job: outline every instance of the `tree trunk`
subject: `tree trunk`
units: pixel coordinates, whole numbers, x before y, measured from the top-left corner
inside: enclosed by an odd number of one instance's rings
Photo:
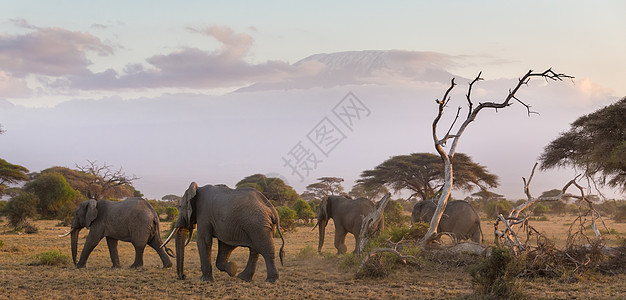
[[[362,220],[360,232],[357,247],[356,246],[357,253],[361,253],[365,248],[370,238],[377,234],[377,228],[379,228],[379,223],[383,221],[381,219],[384,214],[384,210],[389,201],[391,193],[387,193],[376,205],[376,209],[371,212],[366,216],[362,216]]]

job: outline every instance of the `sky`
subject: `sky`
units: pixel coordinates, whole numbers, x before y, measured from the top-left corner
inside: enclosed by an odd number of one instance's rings
[[[150,199],[183,192],[189,182],[234,184],[240,179],[255,172],[282,177],[300,192],[319,176],[343,177],[348,191],[364,169],[371,169],[392,155],[435,151],[428,130],[437,110],[433,101],[444,93],[452,76],[460,83],[454,94],[462,107],[467,82],[481,72],[485,80],[475,92],[476,101],[500,99],[528,69],[541,70],[549,68],[576,77],[570,82],[533,82],[519,94],[541,114],[529,116],[520,104],[506,111],[483,113],[465,134],[458,149],[501,177],[497,192],[512,198],[522,198],[521,176],[527,176],[544,146],[577,118],[626,96],[626,56],[626,2],[617,1],[528,1],[516,3],[497,1],[394,1],[383,4],[375,1],[258,2],[192,1],[110,1],[99,3],[80,1],[0,1],[0,123],[6,132],[0,138],[0,157],[35,172],[56,165],[71,167],[95,160],[115,166],[141,178],[134,184]],[[575,176],[576,170],[555,170],[536,175],[536,193],[561,186]],[[334,129],[335,135],[324,144],[315,143],[321,129]],[[292,169],[290,164],[303,156],[310,169]]]

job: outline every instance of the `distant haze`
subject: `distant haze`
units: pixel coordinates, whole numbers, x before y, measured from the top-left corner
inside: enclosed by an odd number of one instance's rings
[[[449,126],[458,106],[466,110],[465,94],[469,80],[446,71],[455,61],[444,53],[391,50],[378,51],[357,51],[312,55],[288,67],[308,70],[300,75],[252,84],[227,94],[214,96],[197,93],[175,93],[149,97],[122,98],[117,96],[64,102],[53,107],[22,107],[0,99],[0,123],[7,132],[0,137],[0,157],[12,163],[23,165],[31,171],[39,171],[48,167],[84,165],[89,160],[124,168],[125,172],[141,177],[133,184],[149,198],[160,198],[167,194],[182,194],[191,181],[206,184],[222,183],[232,186],[246,176],[257,173],[282,177],[300,193],[320,176],[344,177],[344,187],[348,192],[363,170],[370,169],[392,156],[417,152],[434,152],[431,125],[437,109],[435,99],[440,99],[454,76],[458,85],[439,129],[442,134]],[[457,151],[465,153],[500,177],[500,187],[492,191],[513,199],[524,198],[521,177],[527,177],[544,147],[578,117],[609,104],[618,99],[584,79],[560,82],[533,81],[517,95],[540,114],[528,115],[525,107],[518,103],[497,112],[484,110],[461,138]],[[485,71],[473,94],[474,101],[501,101],[518,79],[491,78]],[[530,189],[536,197],[545,190],[560,188],[577,174],[573,169],[537,173]],[[353,101],[352,113],[359,113],[348,120],[337,111],[343,107],[342,101]],[[336,131],[316,146],[314,142],[322,126]],[[298,165],[295,173],[287,162],[295,163],[298,158],[308,159],[308,169]],[[609,197],[622,197],[612,191],[608,191]],[[522,76],[525,70],[511,76]],[[453,193],[457,198],[465,195]]]

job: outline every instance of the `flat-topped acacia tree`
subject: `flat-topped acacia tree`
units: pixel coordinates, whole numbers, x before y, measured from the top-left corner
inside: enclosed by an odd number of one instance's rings
[[[438,108],[438,112],[432,124],[432,135],[436,151],[440,155],[444,162],[445,174],[445,180],[438,200],[438,204],[430,223],[428,231],[420,243],[422,247],[426,247],[429,242],[437,237],[437,228],[448,201],[452,189],[453,179],[453,170],[452,163],[460,138],[471,122],[475,120],[480,111],[484,109],[502,109],[507,107],[516,102],[518,102],[526,107],[529,115],[532,113],[530,106],[516,97],[517,92],[533,78],[542,78],[546,80],[561,81],[564,79],[573,79],[574,77],[564,74],[555,72],[550,69],[540,73],[529,70],[523,77],[519,78],[517,85],[512,89],[510,89],[508,95],[500,102],[480,102],[476,107],[472,97],[472,90],[475,84],[483,79],[480,72],[469,84],[466,96],[468,111],[464,121],[456,129],[456,133],[452,132],[461,114],[462,106],[457,109],[455,118],[446,133],[440,139],[438,133],[438,125],[451,98],[450,93],[456,85],[453,77],[449,87],[441,100],[437,99]],[[448,142],[451,142],[447,153],[444,148]]]

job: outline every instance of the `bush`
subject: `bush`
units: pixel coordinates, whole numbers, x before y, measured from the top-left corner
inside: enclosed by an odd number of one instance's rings
[[[497,200],[492,200],[486,203],[486,204],[483,209],[486,214],[488,218],[492,219],[497,217],[497,214],[501,214],[506,215],[512,210],[513,206],[513,205],[510,201],[503,199],[499,199]]]
[[[52,172],[47,172],[40,175],[34,180],[26,184],[23,189],[24,191],[34,193],[39,199],[37,206],[38,212],[42,218],[54,219],[55,218],[65,218],[65,216],[59,216],[60,209],[67,205],[76,204],[80,201],[81,193],[73,189],[66,180],[60,173]],[[65,209],[63,213],[67,213]]]
[[[538,203],[533,209],[533,213],[538,216],[542,216],[548,212],[550,208],[549,207],[548,205],[542,203]]]
[[[400,227],[404,226],[410,222],[410,217],[404,214],[404,209],[402,205],[399,201],[389,201],[384,211],[384,218],[386,226],[395,226]]]
[[[46,265],[50,266],[69,265],[71,260],[69,256],[61,253],[59,250],[51,250],[34,256],[36,260],[32,265]]]
[[[178,217],[179,213],[178,209],[175,207],[168,207],[164,209],[167,216],[166,219],[166,221],[170,221],[174,220]]]
[[[306,201],[302,199],[298,199],[294,204],[293,207],[299,220],[303,220],[307,223],[314,218],[315,218],[315,214],[311,208],[311,206]]]
[[[4,245],[4,241],[0,240],[0,250]]]
[[[39,201],[38,197],[34,193],[23,192],[9,200],[4,208],[4,213],[8,218],[8,222],[9,226],[17,230],[21,229],[23,225],[25,225],[27,219],[36,217],[37,213],[36,208]]]
[[[282,229],[286,231],[290,231],[295,229],[296,225],[297,214],[296,211],[290,208],[285,205],[277,207],[277,211],[280,219],[280,224]]]
[[[500,248],[493,245],[491,255],[476,266],[470,269],[471,279],[472,286],[474,290],[474,296],[480,299],[520,299],[524,298],[520,288],[515,279],[512,273],[514,258],[510,251],[505,248]]]

